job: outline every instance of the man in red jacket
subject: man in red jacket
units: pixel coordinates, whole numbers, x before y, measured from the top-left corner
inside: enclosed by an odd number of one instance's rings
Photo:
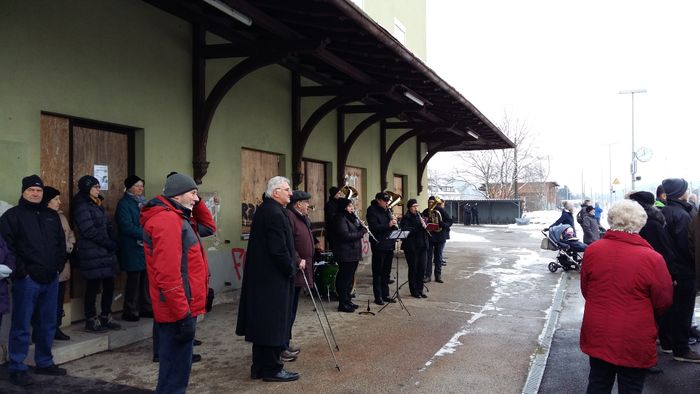
[[[167,178],[162,195],[153,199],[142,209],[141,220],[144,230],[144,246],[149,284],[149,291],[153,304],[154,319],[157,325],[160,361],[156,393],[184,393],[188,384],[192,361],[193,341],[195,334],[197,316],[204,314],[208,288],[208,268],[205,251],[198,236],[212,235],[217,229],[206,204],[201,204],[197,192],[198,186],[190,176],[176,173]]]

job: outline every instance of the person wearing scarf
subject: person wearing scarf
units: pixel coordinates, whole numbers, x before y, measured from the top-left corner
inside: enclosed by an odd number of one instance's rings
[[[118,254],[121,271],[127,271],[127,278],[125,292],[122,320],[134,322],[143,317],[153,317],[151,301],[148,292],[148,283],[143,242],[143,229],[140,223],[140,210],[147,202],[144,196],[144,180],[134,174],[124,180],[125,191],[124,195],[117,205],[115,218],[118,228],[118,241],[119,249]]]
[[[102,205],[103,198],[100,194],[100,183],[94,176],[86,175],[79,179],[78,184],[79,192],[74,196],[71,211],[72,220],[77,237],[77,254],[80,272],[86,281],[84,304],[86,323],[86,332],[103,332],[109,329],[116,330],[122,329],[120,325],[113,321],[111,314],[111,307],[113,298],[115,277],[118,272],[118,266],[116,254],[117,244],[114,238],[113,226]],[[102,286],[101,309],[101,314],[97,317],[96,304],[96,296]]]

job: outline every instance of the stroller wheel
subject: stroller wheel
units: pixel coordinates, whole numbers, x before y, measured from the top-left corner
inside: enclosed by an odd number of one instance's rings
[[[558,266],[555,262],[551,262],[548,264],[548,268],[550,272],[555,273],[557,271],[558,267]]]

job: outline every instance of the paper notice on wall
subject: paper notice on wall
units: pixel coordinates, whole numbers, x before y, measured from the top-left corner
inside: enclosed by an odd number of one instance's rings
[[[94,164],[93,176],[99,181],[101,190],[104,191],[108,190],[109,180],[108,169],[108,165],[102,165]]]

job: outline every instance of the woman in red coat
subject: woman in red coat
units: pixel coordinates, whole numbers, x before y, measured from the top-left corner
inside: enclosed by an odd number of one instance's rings
[[[588,393],[610,393],[617,375],[619,392],[641,393],[647,368],[656,365],[656,331],[655,318],[672,304],[672,282],[664,260],[638,233],[645,223],[647,216],[641,205],[634,201],[624,200],[613,205],[608,214],[609,229],[602,239],[590,245],[584,255],[581,274],[581,291],[586,301],[580,339],[581,350],[590,356],[590,368]]]

